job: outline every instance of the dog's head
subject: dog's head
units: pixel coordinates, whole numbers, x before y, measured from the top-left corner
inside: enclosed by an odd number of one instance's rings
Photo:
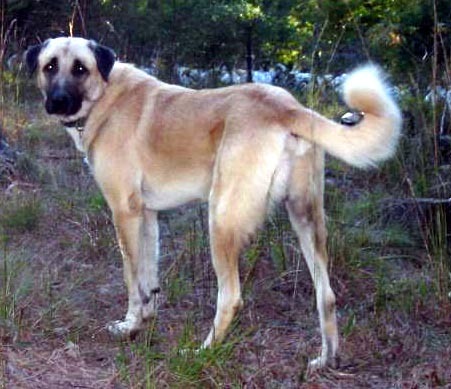
[[[62,37],[48,40],[42,44],[30,47],[25,54],[25,61],[31,74],[37,71],[38,85],[44,96],[47,113],[57,116],[62,122],[72,122],[87,116],[92,106],[102,95],[108,81],[109,74],[113,67],[116,57],[112,50],[95,42],[81,38],[67,37]]]

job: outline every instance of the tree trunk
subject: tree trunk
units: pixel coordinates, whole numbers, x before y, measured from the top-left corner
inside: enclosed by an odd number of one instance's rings
[[[246,28],[246,54],[247,72],[247,76],[246,81],[252,84],[253,80],[252,72],[253,68],[253,47],[252,43],[253,27],[254,26],[250,25]]]

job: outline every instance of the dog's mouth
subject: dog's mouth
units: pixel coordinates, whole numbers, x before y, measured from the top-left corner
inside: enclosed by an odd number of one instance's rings
[[[82,106],[83,101],[83,97],[79,93],[75,93],[62,88],[55,88],[48,93],[46,98],[45,105],[46,110],[48,114],[52,115],[56,115],[65,117],[69,117],[74,115],[78,113]]]

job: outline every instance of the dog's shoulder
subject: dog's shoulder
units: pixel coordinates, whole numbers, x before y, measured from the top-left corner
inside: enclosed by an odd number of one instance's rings
[[[152,81],[155,83],[160,83],[155,77],[151,76],[142,70],[138,68],[133,64],[116,61],[114,65],[109,78],[109,84],[114,85],[124,84],[125,85],[132,86],[139,83]]]

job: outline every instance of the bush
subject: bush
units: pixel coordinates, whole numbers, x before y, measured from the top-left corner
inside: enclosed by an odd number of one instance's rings
[[[0,209],[0,227],[7,232],[14,233],[19,233],[30,232],[37,228],[43,211],[41,202],[35,198],[22,198],[20,197],[10,201],[6,201],[3,205],[2,209]]]

